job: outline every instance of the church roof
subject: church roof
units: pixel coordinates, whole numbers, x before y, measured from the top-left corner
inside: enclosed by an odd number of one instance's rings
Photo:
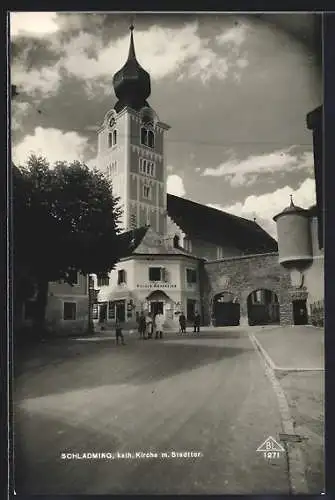
[[[168,214],[171,218],[182,230],[185,234],[191,238],[199,238],[200,240],[222,246],[229,244],[234,244],[239,249],[248,254],[262,252],[272,252],[278,250],[277,242],[264,230],[255,222],[179,197],[169,194],[167,196],[167,208]]]

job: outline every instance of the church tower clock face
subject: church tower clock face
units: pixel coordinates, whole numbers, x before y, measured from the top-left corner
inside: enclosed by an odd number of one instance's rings
[[[122,68],[116,72],[113,78],[113,86],[117,101],[113,108],[107,112],[98,133],[98,160],[99,170],[109,178],[112,184],[114,195],[118,197],[122,215],[120,221],[120,227],[125,231],[148,225],[157,233],[161,235],[165,234],[167,217],[166,210],[167,197],[166,190],[166,173],[164,161],[164,134],[170,127],[159,120],[158,116],[147,101],[151,91],[150,75],[140,65],[136,59],[132,25],[131,30],[128,58]]]
[[[116,120],[115,116],[111,116],[109,119],[109,123],[108,123],[110,128],[113,128],[115,125],[116,124]]]

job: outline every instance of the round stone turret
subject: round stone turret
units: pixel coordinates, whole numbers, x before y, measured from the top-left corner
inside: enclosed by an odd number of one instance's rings
[[[302,269],[308,265],[313,259],[312,245],[310,231],[310,226],[309,211],[294,205],[293,200],[291,195],[291,204],[272,219],[276,222],[277,228],[279,255],[279,263],[288,268],[293,268]]]

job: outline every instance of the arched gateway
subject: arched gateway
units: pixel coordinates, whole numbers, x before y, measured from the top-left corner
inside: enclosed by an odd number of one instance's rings
[[[280,320],[280,308],[277,294],[270,290],[266,289],[258,289],[250,293],[247,299],[248,321],[249,325],[253,326],[256,325],[279,324]]]
[[[240,321],[240,305],[234,295],[228,292],[222,292],[214,296],[212,313],[213,315],[213,322],[215,326],[238,326]]]

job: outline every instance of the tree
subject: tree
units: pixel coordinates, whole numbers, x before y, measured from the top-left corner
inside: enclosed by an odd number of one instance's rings
[[[14,300],[23,300],[21,287],[25,283],[24,289],[31,292],[34,286],[36,291],[36,308],[35,327],[44,328],[48,286],[49,281],[63,280],[72,286],[74,270],[86,275],[93,273],[103,275],[112,270],[122,254],[119,238],[119,219],[121,214],[118,197],[113,196],[111,183],[100,173],[79,162],[57,162],[52,169],[46,159],[32,155],[24,166],[13,167],[14,229],[13,261],[14,265]]]

